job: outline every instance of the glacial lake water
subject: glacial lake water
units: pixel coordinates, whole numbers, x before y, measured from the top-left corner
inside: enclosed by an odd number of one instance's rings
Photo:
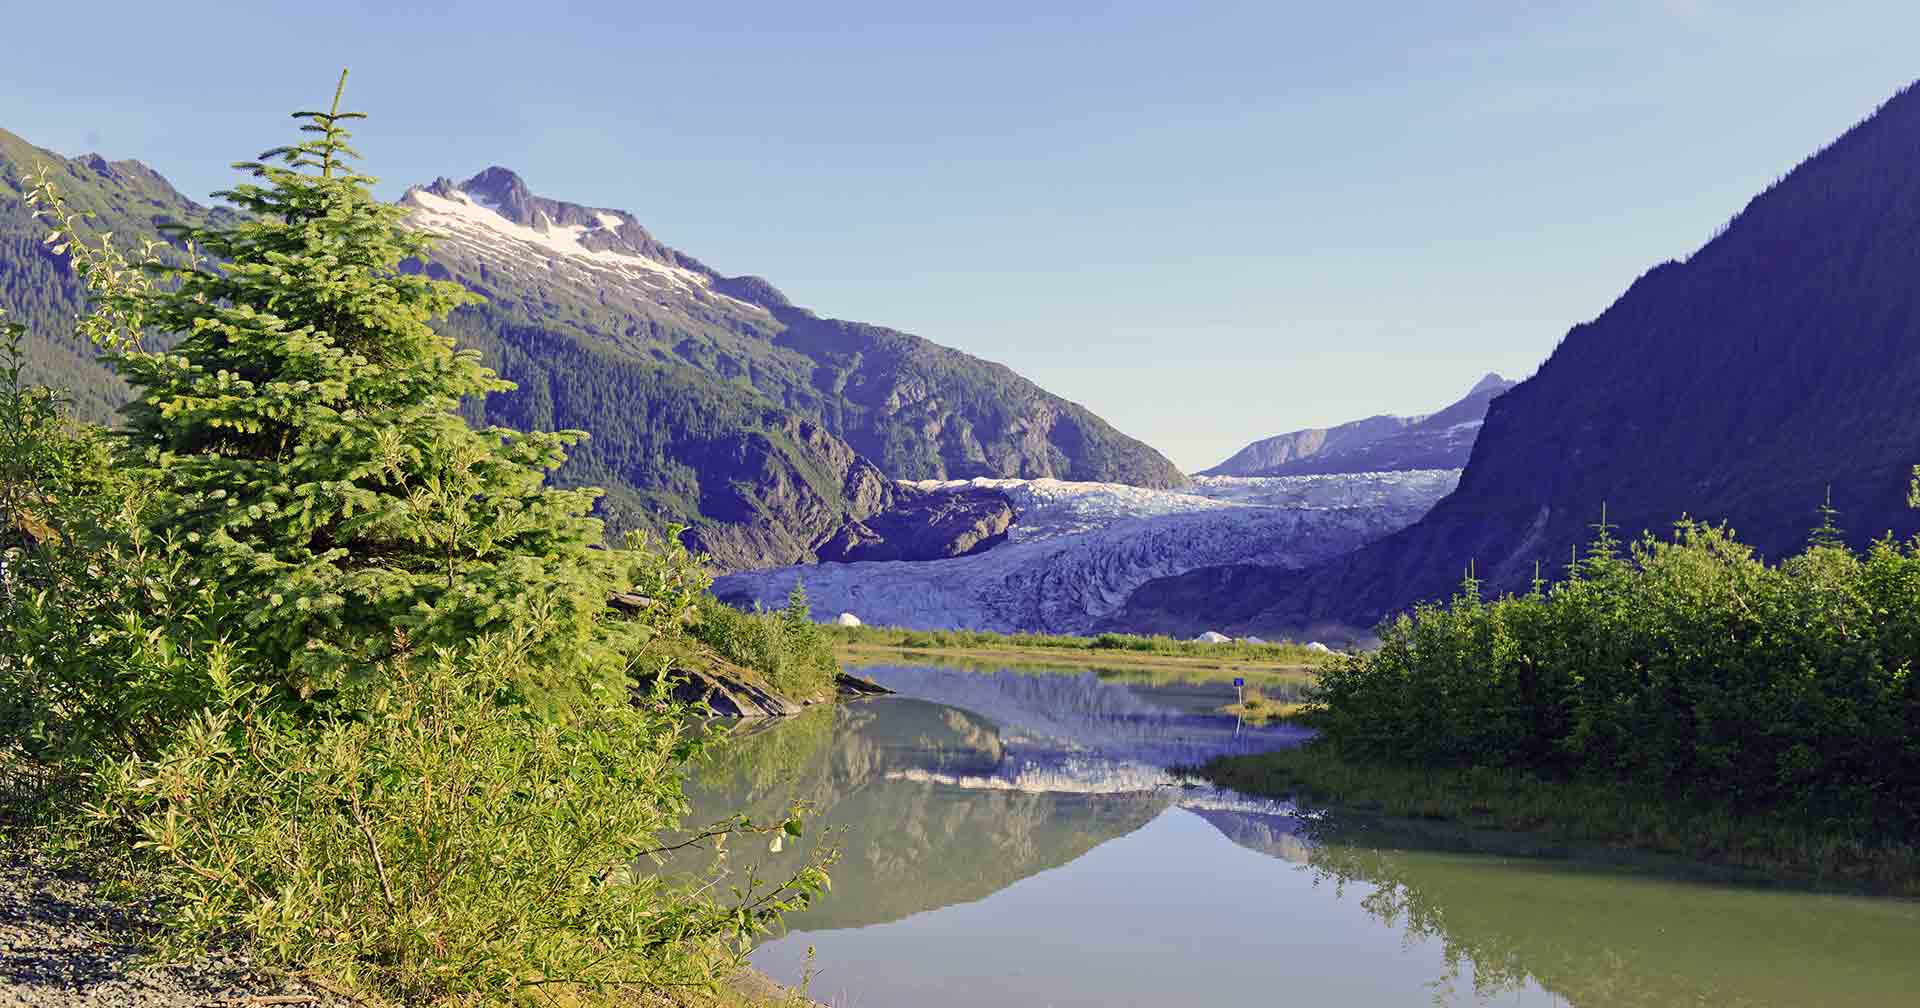
[[[1525,839],[1438,833],[1428,827],[1338,816],[1198,785],[1169,773],[1167,767],[1298,743],[1295,729],[1247,726],[1214,712],[1233,697],[1231,685],[1150,681],[1114,674],[993,671],[902,665],[860,669],[900,695],[846,704],[740,730],[701,771],[692,790],[698,813],[776,815],[794,798],[814,803],[807,844],[827,825],[842,852],[829,894],[754,951],[753,964],[773,977],[840,1008],[1288,1005],[1920,1006],[1920,904],[1746,884],[1667,865],[1583,860],[1533,849]],[[740,847],[731,856],[734,871],[787,872],[806,851]]]

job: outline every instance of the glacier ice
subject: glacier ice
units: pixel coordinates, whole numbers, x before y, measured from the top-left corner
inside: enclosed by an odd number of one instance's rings
[[[716,580],[714,589],[731,603],[779,608],[797,581],[803,584],[816,613],[856,612],[868,624],[928,629],[984,629],[1005,632],[1085,633],[1118,608],[1144,582],[1205,566],[1245,563],[1297,568],[1328,560],[1411,524],[1458,483],[1459,469],[1271,477],[1198,477],[1187,491],[1156,490],[1119,484],[1003,479],[918,482],[914,487],[936,491],[988,486],[1007,494],[1018,514],[1005,542],[983,553],[938,560],[803,565],[728,574]]]

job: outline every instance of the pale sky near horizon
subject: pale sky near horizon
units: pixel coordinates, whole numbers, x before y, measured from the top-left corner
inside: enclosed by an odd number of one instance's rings
[[[1382,413],[1437,409],[1489,370],[1524,378],[1573,324],[1593,317],[1655,262],[1688,255],[1757,192],[1920,75],[1920,2],[1630,0],[1608,3],[1216,3],[1184,11],[1166,3],[909,5],[900,3],[736,4],[363,2],[334,4],[104,1],[76,9],[44,4],[4,12],[9,58],[0,69],[0,126],[62,153],[142,159],[196,199],[234,180],[226,165],[290,138],[288,112],[325,103],[340,66],[353,68],[348,104],[372,114],[357,136],[384,193],[501,163],[545,196],[632,211],[657,237],[726,273],[758,273],[816,312],[897,327],[1005,364],[1198,470],[1260,436]]]

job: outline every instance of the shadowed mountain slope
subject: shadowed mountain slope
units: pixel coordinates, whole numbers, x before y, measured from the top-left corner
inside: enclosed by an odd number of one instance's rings
[[[538,197],[510,170],[491,168],[460,184],[445,180],[407,191],[409,222],[443,236],[431,262],[407,265],[463,283],[488,297],[489,303],[460,309],[444,329],[520,387],[470,406],[471,418],[525,429],[585,429],[593,435],[554,476],[563,485],[599,484],[609,491],[602,510],[614,529],[689,525],[688,539],[726,570],[808,561],[844,527],[890,508],[897,478],[1050,477],[1176,488],[1187,480],[1166,458],[1079,406],[1046,392],[1006,368],[895,330],[816,317],[758,277],[726,277],[655,239],[631,214]],[[67,389],[86,419],[108,421],[127,389],[70,334],[81,303],[79,285],[20,200],[25,173],[52,165],[70,202],[125,245],[153,236],[159,224],[220,214],[187,201],[156,172],[137,162],[63,157],[0,131],[0,305],[30,326],[28,378]]]
[[[1471,562],[1494,590],[1523,589],[1538,569],[1549,578],[1561,575],[1571,551],[1588,539],[1603,507],[1622,535],[1664,530],[1681,515],[1729,523],[1764,555],[1778,558],[1803,545],[1829,487],[1850,541],[1859,544],[1888,532],[1904,538],[1920,528],[1920,515],[1907,506],[1909,470],[1920,458],[1920,412],[1912,408],[1920,377],[1920,90],[1911,86],[1759,196],[1692,257],[1651,269],[1597,319],[1573,328],[1534,376],[1493,401],[1458,488],[1416,524],[1340,560],[1303,573],[1244,566],[1196,571],[1142,586],[1116,623],[1177,629],[1200,622],[1256,629],[1293,628],[1330,620],[1363,627],[1396,610],[1449,593]]]

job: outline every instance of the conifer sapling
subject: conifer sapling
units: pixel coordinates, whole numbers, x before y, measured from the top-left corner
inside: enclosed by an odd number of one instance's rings
[[[401,268],[429,252],[431,237],[402,227],[403,210],[375,199],[371,178],[353,169],[347,124],[363,115],[339,110],[344,73],[329,111],[296,113],[308,138],[235,166],[255,179],[218,194],[241,212],[237,223],[175,230],[206,257],[164,270],[173,281],[130,294],[147,327],[179,336],[167,352],[126,352],[115,359],[137,396],[127,409],[132,454],[157,487],[154,523],[242,608],[247,640],[304,695],[361,681],[382,661],[518,623],[545,626],[542,665],[598,678],[621,662],[605,636],[605,599],[620,577],[618,555],[596,549],[604,530],[589,513],[599,490],[547,488],[543,476],[585,432],[529,433],[470,427],[457,411],[461,400],[512,388],[431,324],[476,297],[462,287]]]

